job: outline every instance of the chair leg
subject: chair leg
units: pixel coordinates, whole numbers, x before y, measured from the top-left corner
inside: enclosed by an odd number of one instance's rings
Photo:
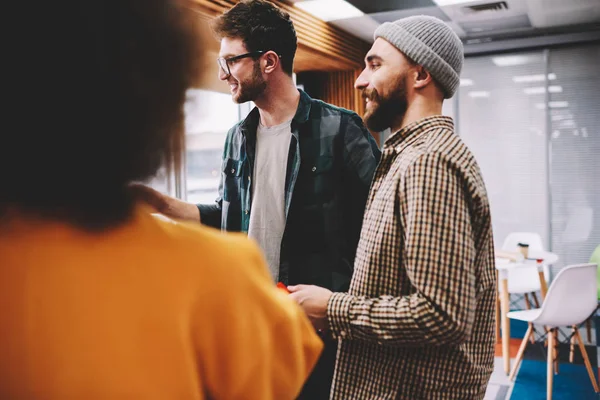
[[[533,335],[533,325],[529,322],[528,328],[519,348],[515,361],[513,368],[509,376],[509,380],[514,380],[517,371],[521,361],[523,357],[524,351],[527,345],[529,337]]]
[[[591,331],[593,315],[595,315],[594,313],[586,322],[586,327],[588,343],[590,343],[592,342],[591,337]]]
[[[526,307],[528,310],[532,308],[531,305],[531,301],[530,303],[529,297],[527,293],[525,293],[524,296],[525,301],[526,305]],[[534,335],[531,335],[530,338],[530,342],[533,344],[535,344],[535,340]]]
[[[554,373],[557,374],[559,373],[559,328],[555,328],[554,331]]]
[[[554,370],[553,372],[554,354],[554,330],[550,329],[548,333],[547,362],[547,400],[552,400],[552,393]]]
[[[576,328],[574,325],[572,328],[572,335],[570,341],[570,349],[569,362],[572,363],[574,362],[574,356],[576,339],[575,334]]]
[[[499,343],[501,334],[500,332],[501,318],[500,302],[500,298],[499,294],[497,294],[496,299],[496,304],[495,321],[495,325],[496,343]]]
[[[534,303],[536,307],[536,308],[540,308],[540,306],[537,296],[535,292],[531,292]]]
[[[579,330],[575,327],[575,333],[583,359],[591,381],[593,386],[596,393],[600,392],[596,379],[589,360],[587,352],[584,345],[580,333],[579,335]]]

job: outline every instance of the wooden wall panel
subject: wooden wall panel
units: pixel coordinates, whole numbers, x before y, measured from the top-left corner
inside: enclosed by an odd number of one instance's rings
[[[363,118],[365,110],[365,102],[362,96],[362,92],[354,88],[354,83],[362,71],[362,69],[355,69],[355,70],[331,72],[306,72],[298,74],[298,82],[304,85],[305,89],[310,96],[334,105],[354,111]],[[380,135],[375,132],[371,132],[376,141],[380,143]]]
[[[357,68],[356,70],[329,72],[307,72],[298,74],[298,82],[304,85],[307,92],[312,96],[334,105],[354,111],[362,116],[364,112],[364,108],[365,104],[360,91],[354,88],[354,83],[362,70]]]

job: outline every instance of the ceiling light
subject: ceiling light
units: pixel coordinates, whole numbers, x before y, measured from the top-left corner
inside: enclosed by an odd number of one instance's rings
[[[546,80],[544,74],[535,74],[537,75],[531,75],[515,76],[511,79],[516,83],[542,82]],[[548,80],[556,80],[557,76],[553,73],[548,74]]]
[[[310,0],[308,1],[303,1],[294,3],[295,6],[325,21],[330,21],[350,18],[363,16],[364,13],[349,3],[343,0]]]
[[[556,125],[562,129],[569,128],[573,128],[577,127],[577,125],[575,121],[571,119],[567,120],[559,121]]]
[[[552,108],[567,108],[569,105],[570,104],[566,101],[550,101],[549,103],[549,107]]]
[[[509,56],[500,56],[492,57],[492,61],[496,66],[503,67],[521,65],[538,62],[541,62],[541,56],[535,55],[511,55]]]
[[[471,91],[467,94],[472,98],[489,98],[490,96],[490,92],[488,91]]]
[[[553,115],[551,116],[551,120],[554,122],[565,120],[568,120],[573,118],[573,115],[571,114],[565,114],[561,115]]]
[[[546,87],[528,87],[523,90],[525,94],[531,95],[536,94],[545,94],[546,92]],[[562,86],[549,86],[548,89],[549,93],[562,93],[562,90],[563,92]]]
[[[550,108],[567,108],[570,104],[566,101],[552,101],[548,102]],[[544,109],[546,108],[546,104],[544,103],[536,103],[535,107],[538,109]]]
[[[464,86],[462,87],[469,86],[473,86],[474,83],[473,80],[464,78],[461,78],[460,81],[460,86]]]

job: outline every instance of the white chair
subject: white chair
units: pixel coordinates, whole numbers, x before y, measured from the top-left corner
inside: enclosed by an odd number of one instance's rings
[[[513,380],[517,371],[530,337],[533,333],[533,323],[545,326],[548,338],[547,375],[547,399],[552,400],[553,374],[558,371],[558,360],[555,347],[557,339],[557,328],[562,326],[567,327],[572,327],[575,340],[577,341],[595,392],[599,393],[599,388],[580,334],[577,327],[593,313],[597,306],[597,283],[596,279],[597,265],[588,263],[573,265],[563,268],[552,282],[541,308],[509,312],[507,317],[527,322],[529,326],[518,351],[513,369],[508,378]],[[572,351],[575,342],[572,341]]]

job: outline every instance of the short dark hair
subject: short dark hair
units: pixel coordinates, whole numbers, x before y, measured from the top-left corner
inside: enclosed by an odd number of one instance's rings
[[[212,23],[213,30],[218,39],[227,38],[241,38],[249,52],[273,50],[281,57],[282,68],[287,74],[292,75],[293,69],[293,63],[297,47],[297,38],[295,29],[288,13],[282,10],[269,1],[259,0],[243,0],[217,18]]]
[[[33,9],[16,14],[26,28],[21,32],[22,36],[4,55],[11,81],[2,94],[12,101],[0,141],[0,219],[15,210],[40,217],[65,221],[87,229],[104,229],[123,222],[129,218],[135,202],[128,190],[130,182],[148,180],[163,165],[177,161],[183,139],[184,104],[186,89],[191,86],[199,53],[195,22],[188,10],[175,0],[109,0],[98,2],[68,0]]]

